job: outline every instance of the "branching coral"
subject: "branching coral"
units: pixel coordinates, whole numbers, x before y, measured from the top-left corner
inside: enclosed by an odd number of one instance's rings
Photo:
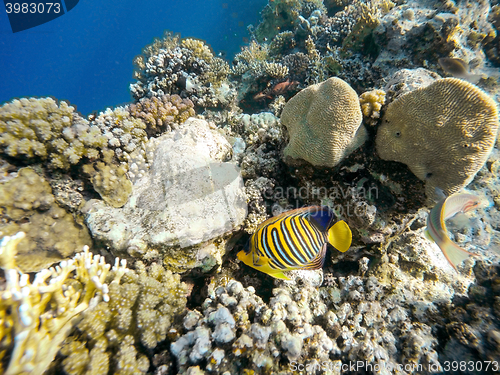
[[[186,48],[192,51],[195,58],[199,58],[209,62],[214,58],[213,54],[209,46],[206,45],[203,41],[189,38],[182,40],[181,45]]]
[[[118,107],[113,110],[109,108],[99,114],[91,123],[98,127],[106,138],[107,142],[107,148],[113,150],[117,161],[124,162],[128,162],[128,155],[134,151],[141,143],[145,142],[147,138],[146,131],[146,124],[140,118],[131,116],[126,107]]]
[[[165,95],[182,94],[183,97],[189,97],[195,105],[202,107],[216,106],[220,104],[227,105],[229,101],[221,100],[220,87],[224,85],[230,68],[222,59],[214,57],[210,48],[201,41],[193,39],[185,39],[181,41],[179,37],[174,37],[170,34],[166,34],[165,38],[157,41],[143,50],[143,55],[139,56],[134,60],[136,67],[134,76],[138,81],[130,86],[133,97],[138,100],[142,98],[161,97]]]
[[[5,375],[27,374],[40,375],[47,369],[59,350],[61,344],[68,335],[76,322],[82,317],[81,313],[102,298],[105,302],[109,300],[108,286],[105,282],[109,274],[110,266],[104,262],[104,258],[98,255],[94,256],[89,252],[87,247],[72,260],[62,262],[56,268],[46,269],[36,274],[34,280],[30,281],[29,275],[18,272],[15,265],[16,247],[25,235],[21,232],[15,236],[3,238],[0,242],[0,266],[5,272],[6,283],[0,292],[0,358],[10,358],[9,362],[3,370]],[[117,283],[127,270],[125,263],[117,259],[112,274],[111,284]]]
[[[106,370],[99,373],[107,373],[110,368],[113,374],[130,374],[147,373],[149,362],[146,356],[140,352],[141,344],[148,349],[155,348],[158,342],[165,340],[167,332],[172,324],[174,317],[185,309],[187,289],[185,284],[180,282],[180,277],[166,270],[160,265],[154,263],[147,268],[139,261],[135,271],[131,271],[122,277],[120,282],[110,283],[109,288],[109,303],[102,302],[84,312],[83,319],[77,326],[80,334],[68,339],[62,353],[67,357],[63,362],[63,366],[67,374],[81,374],[91,370],[96,365]]]
[[[14,157],[24,157],[34,161],[39,160],[47,160],[51,168],[68,169],[71,165],[75,165],[84,157],[96,160],[99,156],[99,150],[106,145],[107,141],[98,128],[94,126],[89,126],[88,121],[82,118],[68,103],[62,101],[58,104],[53,98],[32,98],[26,99],[24,98],[7,103],[0,107],[0,150],[7,155]]]
[[[362,111],[364,116],[367,120],[370,125],[375,125],[377,121],[380,117],[380,113],[381,109],[385,102],[386,93],[382,90],[377,89],[368,91],[360,95],[360,102]]]
[[[266,73],[267,74],[271,77],[277,79],[283,79],[287,76],[289,72],[289,68],[285,65],[283,65],[280,63],[271,63],[265,62],[264,65],[264,69]]]
[[[128,108],[132,117],[143,119],[147,124],[149,134],[155,134],[174,129],[189,118],[195,115],[194,106],[190,99],[183,99],[178,95],[164,95],[161,97],[144,98],[135,104],[131,104]]]

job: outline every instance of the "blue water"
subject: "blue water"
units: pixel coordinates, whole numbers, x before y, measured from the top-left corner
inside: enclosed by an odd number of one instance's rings
[[[4,7],[0,5],[0,103],[22,96],[49,96],[70,101],[83,115],[131,101],[128,87],[133,81],[133,58],[140,53],[142,48],[153,41],[153,37],[161,37],[166,29],[179,34],[183,37],[193,37],[205,40],[217,52],[224,51],[230,61],[244,43],[243,38],[248,38],[247,24],[258,24],[261,10],[268,0],[237,1],[221,0],[170,1],[152,0],[123,0],[117,1],[81,0],[76,7],[64,15],[48,23],[17,33],[12,33]]]

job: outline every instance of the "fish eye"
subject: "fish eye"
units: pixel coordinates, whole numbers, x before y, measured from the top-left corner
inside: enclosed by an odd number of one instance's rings
[[[425,177],[427,179],[431,178],[433,174],[430,172],[426,174]]]
[[[401,137],[401,132],[400,131],[396,131],[395,134],[395,135],[397,138]]]

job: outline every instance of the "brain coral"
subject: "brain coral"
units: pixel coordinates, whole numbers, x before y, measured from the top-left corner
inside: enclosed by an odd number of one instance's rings
[[[362,125],[362,114],[358,97],[355,91],[344,81],[338,78],[331,78],[323,82],[311,86],[301,91],[287,102],[283,110],[281,120],[288,130],[290,135],[290,141],[284,151],[286,162],[291,162],[290,158],[295,159],[303,159],[316,166],[332,167],[338,164],[343,158],[362,144],[366,138],[366,130]]]
[[[434,197],[436,186],[447,194],[451,194],[469,183],[477,172],[484,164],[494,145],[498,129],[498,113],[496,105],[492,98],[475,86],[465,81],[453,77],[439,80],[424,88],[418,89],[399,98],[389,105],[377,134],[376,145],[378,153],[382,159],[405,163],[416,176],[426,182],[426,192],[428,197]]]

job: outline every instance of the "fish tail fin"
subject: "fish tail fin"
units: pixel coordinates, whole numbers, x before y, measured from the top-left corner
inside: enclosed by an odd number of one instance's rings
[[[344,252],[348,250],[351,245],[352,239],[352,233],[348,225],[342,220],[334,224],[328,231],[328,242],[339,251]]]
[[[456,271],[457,270],[457,266],[461,264],[465,260],[469,258],[469,256],[477,256],[477,254],[471,253],[465,250],[449,239],[446,239],[442,244],[438,244],[446,258]]]

